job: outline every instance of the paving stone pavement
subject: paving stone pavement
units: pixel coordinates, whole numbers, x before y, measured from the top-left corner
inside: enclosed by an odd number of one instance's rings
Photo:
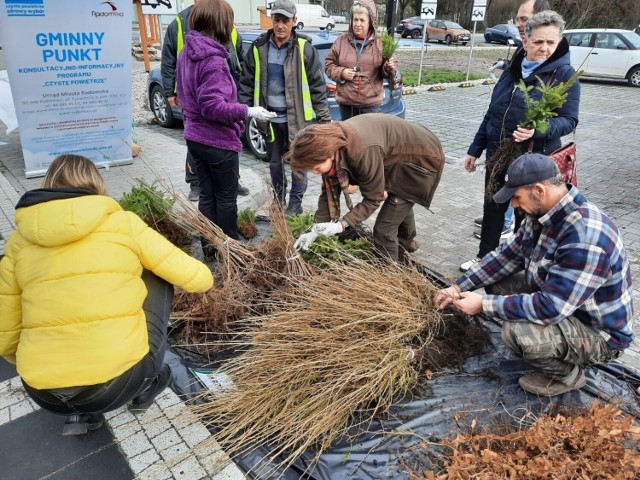
[[[459,264],[477,254],[478,241],[473,235],[473,219],[482,214],[483,172],[471,174],[464,171],[462,160],[487,108],[490,96],[490,87],[477,85],[472,88],[449,87],[440,93],[420,90],[414,95],[406,95],[407,120],[421,123],[436,133],[443,143],[447,164],[431,208],[415,207],[419,249],[414,255],[417,260],[450,278],[457,278]],[[629,254],[634,282],[636,306],[640,305],[640,201],[637,191],[640,184],[640,141],[637,133],[640,129],[640,89],[610,82],[582,82],[580,122],[577,132],[580,188],[588,198],[608,213],[620,229]],[[108,418],[114,441],[119,445],[127,460],[133,476],[117,478],[243,478],[232,463],[215,477],[200,463],[201,457],[186,458],[181,456],[189,444],[169,421],[159,434],[150,437],[148,433],[153,427],[138,426],[139,419],[119,410]],[[159,178],[178,192],[186,194],[189,188],[184,181],[184,161],[186,148],[181,129],[164,129],[155,125],[140,125],[136,131],[143,152],[131,165],[114,167],[103,171],[111,195],[118,198],[141,178],[151,181]],[[6,239],[13,229],[14,204],[25,190],[40,187],[41,179],[25,179],[18,133],[0,136],[0,168],[0,235]],[[243,152],[241,156],[241,181],[252,191],[248,197],[239,197],[239,208],[259,208],[267,199],[268,165]],[[17,409],[2,388],[20,395],[20,383],[9,377],[0,387],[0,424],[13,421],[11,409]],[[314,211],[320,187],[319,177],[310,175],[308,191],[302,204],[306,211]],[[166,410],[176,406],[169,391],[158,402],[153,411],[170,419]],[[629,364],[640,369],[639,340],[621,358]],[[165,457],[180,458],[180,462],[166,464]],[[193,427],[197,439],[205,433],[198,427]],[[30,412],[28,402],[19,408]],[[154,477],[147,469],[154,465]],[[634,330],[640,334],[640,326],[636,323]],[[0,239],[0,254],[5,241]],[[125,424],[125,434],[118,429]],[[155,465],[159,458],[165,463]],[[209,451],[215,456],[218,449]]]

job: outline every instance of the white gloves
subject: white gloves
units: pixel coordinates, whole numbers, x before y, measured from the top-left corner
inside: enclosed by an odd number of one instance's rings
[[[303,234],[298,238],[294,244],[294,248],[297,250],[308,250],[313,242],[315,241],[319,234],[313,228],[310,232]]]
[[[271,112],[262,107],[258,106],[259,107],[248,107],[248,118],[254,118],[259,121],[264,122],[268,121],[268,120],[277,116],[276,112]]]
[[[320,235],[327,236],[332,236],[343,232],[344,228],[343,224],[339,221],[335,222],[319,223],[314,226],[315,231]]]
[[[344,225],[339,221],[337,222],[330,222],[315,224],[310,232],[301,235],[294,244],[294,248],[297,250],[308,250],[312,244],[317,238],[320,235],[329,237],[335,235],[344,231]]]

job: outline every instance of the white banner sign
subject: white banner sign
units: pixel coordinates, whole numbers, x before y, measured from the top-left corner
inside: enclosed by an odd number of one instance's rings
[[[178,13],[177,0],[141,0],[141,5],[143,14],[148,15],[177,15]]]
[[[3,49],[18,121],[27,177],[43,175],[54,158],[60,154],[71,153],[86,156],[97,164],[109,165],[132,162],[131,142],[132,130],[131,92],[131,73],[132,3],[124,0],[87,0],[73,1],[29,0],[0,0],[0,39]]]
[[[474,0],[474,4],[473,4],[471,20],[475,22],[479,21],[483,21],[485,16],[486,10],[487,0]]]
[[[436,18],[437,2],[436,0],[429,0],[425,1],[423,0],[421,6],[421,19],[426,20],[432,20]]]

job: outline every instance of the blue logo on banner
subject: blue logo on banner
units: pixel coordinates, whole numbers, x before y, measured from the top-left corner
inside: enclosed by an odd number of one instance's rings
[[[44,16],[44,0],[5,0],[5,4],[7,15],[15,17],[18,16]]]

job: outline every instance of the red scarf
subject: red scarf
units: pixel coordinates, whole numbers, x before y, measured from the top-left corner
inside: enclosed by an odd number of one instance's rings
[[[349,210],[352,210],[353,206],[350,196],[348,192],[349,182],[348,172],[345,169],[337,168],[337,163],[334,159],[333,165],[329,172],[328,172],[322,176],[327,197],[328,206],[331,220],[336,221],[340,220],[340,193],[342,192],[345,198],[346,204]],[[337,155],[341,155],[340,151]]]

